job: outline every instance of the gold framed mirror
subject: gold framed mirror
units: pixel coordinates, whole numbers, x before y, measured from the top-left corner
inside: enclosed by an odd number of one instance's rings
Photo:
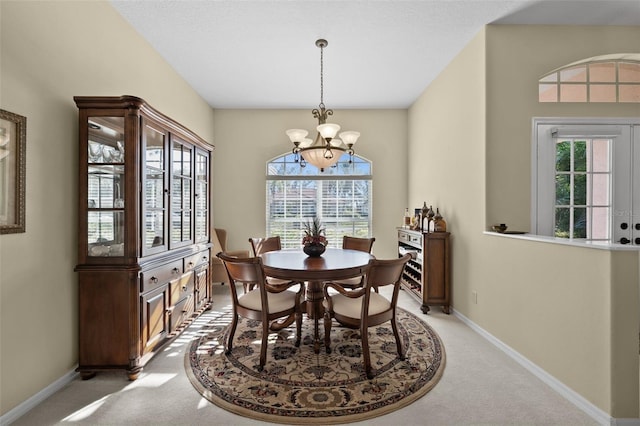
[[[26,117],[0,109],[0,234],[17,233],[25,232],[25,182],[26,150]]]

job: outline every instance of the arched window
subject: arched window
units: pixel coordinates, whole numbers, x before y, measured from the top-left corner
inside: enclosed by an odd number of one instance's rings
[[[613,54],[589,58],[569,64],[548,73],[539,80],[539,102],[561,103],[565,102],[592,103],[640,103],[640,54]]]
[[[359,237],[370,237],[372,228],[372,163],[356,154],[349,163],[349,155],[344,153],[336,165],[323,172],[309,164],[302,168],[292,153],[275,158],[267,163],[266,194],[266,227],[268,236],[280,235],[283,248],[300,248],[303,234],[302,228],[305,222],[315,217],[319,217],[325,227],[330,247],[341,247],[343,234]]]

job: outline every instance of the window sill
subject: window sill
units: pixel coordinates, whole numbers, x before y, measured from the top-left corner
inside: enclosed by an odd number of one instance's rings
[[[640,246],[627,244],[628,245],[613,243],[580,241],[533,234],[506,234],[490,231],[484,231],[483,234],[497,237],[523,240],[571,246],[604,250],[613,251],[640,251]]]

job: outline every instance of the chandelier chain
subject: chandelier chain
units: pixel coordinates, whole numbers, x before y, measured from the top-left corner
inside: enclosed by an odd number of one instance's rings
[[[323,52],[324,48],[321,44],[320,48],[321,52],[320,57],[320,103],[319,107],[324,108],[323,95]]]

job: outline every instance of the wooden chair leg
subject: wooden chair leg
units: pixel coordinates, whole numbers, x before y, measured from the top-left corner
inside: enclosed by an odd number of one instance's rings
[[[329,354],[331,353],[331,344],[330,346],[331,339],[330,337],[332,322],[331,316],[329,312],[325,311],[324,316],[324,330],[325,336],[324,334],[325,347],[326,353]]]
[[[369,349],[368,334],[368,329],[363,327],[360,328],[361,335],[362,349],[364,361],[365,371],[366,375],[368,379],[372,379],[374,376],[372,371],[370,355]]]
[[[261,345],[260,356],[258,371],[263,371],[266,360],[267,349],[269,330],[269,325],[268,321],[263,321],[262,333],[263,333]]]
[[[405,355],[402,346],[397,326],[396,322],[395,315],[394,316],[391,320],[392,327],[394,335],[396,342],[397,350],[399,359],[401,360],[405,360]]]
[[[234,337],[238,322],[238,315],[234,314],[229,334],[228,343],[227,341],[226,355],[230,354],[232,350],[233,338]]]

